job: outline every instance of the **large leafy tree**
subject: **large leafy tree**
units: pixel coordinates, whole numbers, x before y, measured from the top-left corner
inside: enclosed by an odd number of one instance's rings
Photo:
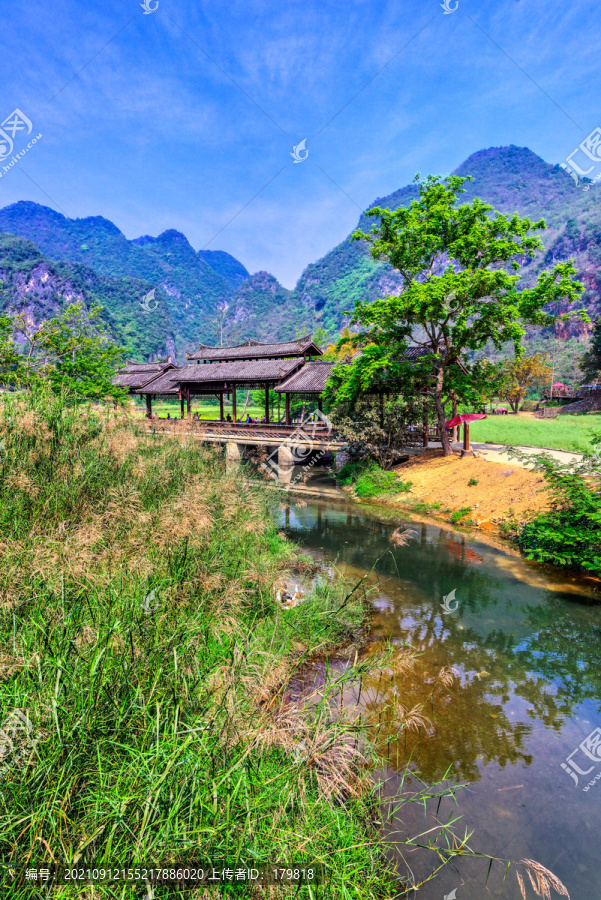
[[[66,391],[76,400],[89,399],[96,400],[110,396],[116,399],[124,399],[124,390],[112,383],[116,368],[123,361],[123,350],[116,345],[100,318],[101,308],[97,306],[88,311],[80,301],[68,307],[59,315],[34,327],[24,315],[0,316],[0,382],[14,386],[34,388],[40,381],[48,384],[54,392]]]
[[[520,402],[524,399],[529,388],[536,387],[548,382],[552,374],[552,369],[545,354],[537,353],[528,356],[524,355],[506,361],[503,366],[502,371],[504,378],[499,395],[500,399],[508,401],[514,413],[518,412]]]
[[[521,354],[525,324],[551,326],[558,318],[548,311],[563,302],[572,303],[584,289],[573,277],[577,272],[571,262],[557,264],[551,271],[541,273],[533,286],[517,289],[521,264],[544,248],[539,238],[530,233],[546,228],[544,221],[535,222],[517,215],[505,216],[476,197],[471,203],[457,203],[466,179],[458,176],[444,178],[430,176],[419,183],[419,198],[406,207],[395,210],[374,207],[365,214],[378,220],[372,232],[356,231],[352,239],[368,242],[373,258],[390,263],[404,280],[402,294],[356,305],[351,323],[360,325],[374,346],[362,354],[356,371],[344,375],[347,400],[354,390],[369,390],[375,383],[391,383],[396,378],[411,377],[412,370],[427,380],[436,410],[445,456],[452,452],[445,426],[444,398],[454,393],[450,381],[463,379],[465,388],[472,372],[465,359],[467,352],[480,350],[490,341],[497,349],[512,340],[517,357]],[[422,349],[424,355],[419,366],[403,356],[409,345]],[[466,375],[456,375],[461,361]]]

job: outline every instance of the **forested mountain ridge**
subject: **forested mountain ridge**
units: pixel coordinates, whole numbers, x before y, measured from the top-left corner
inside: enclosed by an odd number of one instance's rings
[[[455,174],[472,177],[472,181],[466,182],[462,201],[468,202],[477,196],[508,216],[517,213],[537,221],[543,218],[548,229],[538,232],[546,251],[526,266],[525,284],[539,271],[561,261],[573,258],[586,289],[581,302],[592,317],[601,312],[601,186],[593,184],[587,192],[576,187],[573,181],[559,166],[547,163],[529,149],[512,146],[477,151],[456,169]],[[326,327],[331,323],[340,323],[358,295],[365,300],[398,292],[401,280],[393,270],[373,261],[362,244],[351,242],[350,237],[304,271],[295,289],[302,300],[313,308]],[[417,185],[410,184],[386,196],[378,198],[370,205],[393,209],[407,205],[418,196]],[[575,320],[570,326],[557,326],[562,335],[585,336],[588,327]],[[357,226],[366,232],[373,227],[373,220],[362,215]]]
[[[128,353],[139,358],[162,355],[167,347],[182,362],[185,352],[195,349],[198,343],[237,342],[252,338],[265,341],[294,338],[297,328],[310,330],[321,324],[333,337],[347,320],[345,314],[357,300],[372,300],[401,290],[401,279],[394,270],[373,260],[363,245],[347,238],[318,261],[307,265],[294,289],[289,291],[264,270],[250,275],[242,263],[223,250],[195,250],[184,235],[172,228],[155,237],[145,235],[129,241],[113,223],[99,216],[71,220],[49,208],[23,200],[0,210],[0,231],[32,241],[46,265],[53,264],[56,277],[69,279],[98,298],[126,338]],[[546,251],[525,266],[524,283],[555,262],[573,258],[586,289],[581,302],[592,317],[601,312],[601,185],[592,185],[588,191],[580,190],[559,166],[547,163],[527,148],[512,146],[477,151],[458,167],[455,173],[472,177],[463,196],[466,201],[478,196],[509,216],[516,212],[537,221],[543,217],[548,227],[540,234]],[[392,208],[407,204],[418,195],[416,184],[410,184],[369,204]],[[577,322],[557,328],[559,336],[586,339],[588,327]],[[140,304],[145,293],[156,289],[153,311],[145,311]],[[20,258],[15,245],[4,244],[4,257],[8,252],[12,266]],[[357,226],[367,231],[374,222],[362,215]]]
[[[175,340],[166,302],[167,298],[160,289],[156,289],[154,299],[147,304],[150,310],[146,310],[139,300],[153,289],[149,282],[131,278],[108,278],[83,265],[76,263],[52,262],[45,257],[32,242],[12,235],[0,235],[0,312],[23,315],[32,330],[43,321],[54,317],[72,303],[82,302],[88,310],[99,304],[103,309],[101,317],[119,344],[126,347],[128,354],[139,359],[155,359],[175,354]]]
[[[82,266],[108,279],[128,279],[143,283],[144,289],[137,299],[141,301],[145,293],[153,288],[159,291],[155,298],[162,304],[162,321],[171,323],[164,333],[164,342],[172,341],[178,356],[196,347],[199,340],[211,341],[216,338],[209,320],[217,305],[231,300],[238,285],[248,278],[248,272],[240,262],[223,251],[195,251],[182,233],[172,229],[154,238],[147,235],[130,242],[113,223],[99,216],[72,220],[50,209],[31,202],[20,202],[0,210],[0,232],[21,236],[32,242],[46,259],[56,263],[63,262]],[[141,332],[136,342],[137,348],[149,342]],[[146,329],[150,326],[150,318],[147,314],[141,322]],[[128,352],[135,353],[134,347],[129,343]],[[118,292],[119,282],[112,286]],[[127,295],[122,299],[127,306]]]

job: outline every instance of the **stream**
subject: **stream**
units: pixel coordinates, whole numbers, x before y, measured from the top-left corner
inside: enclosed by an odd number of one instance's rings
[[[374,722],[391,702],[399,699],[405,709],[421,707],[428,726],[404,731],[384,717],[377,744],[383,761],[374,777],[385,782],[385,798],[414,791],[419,785],[414,774],[401,781],[408,768],[429,786],[442,782],[466,785],[451,799],[408,802],[392,816],[383,808],[381,831],[387,854],[397,862],[399,874],[425,878],[438,863],[431,850],[408,851],[398,843],[407,834],[418,835],[453,817],[455,835],[473,832],[469,845],[480,852],[502,858],[535,860],[552,871],[566,886],[572,900],[601,899],[601,784],[593,781],[601,769],[601,599],[584,580],[532,564],[509,551],[499,549],[438,524],[408,521],[398,512],[329,498],[325,500],[289,494],[280,514],[286,533],[310,554],[356,580],[367,574],[371,590],[371,637],[364,654],[383,654],[385,643],[417,652],[412,671],[396,670],[383,684],[363,685],[363,713]],[[419,900],[479,900],[486,897],[521,898],[513,867],[503,882],[505,865],[494,863],[487,884],[488,860],[455,856],[439,875],[419,889]],[[414,532],[406,544],[398,547],[390,538],[400,524]],[[449,687],[437,679],[442,667],[454,667],[457,676]],[[537,896],[526,877],[526,897]]]

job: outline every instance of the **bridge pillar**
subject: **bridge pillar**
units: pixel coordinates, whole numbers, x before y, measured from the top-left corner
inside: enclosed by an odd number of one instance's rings
[[[280,466],[279,468],[278,479],[280,483],[285,485],[290,484],[292,480],[293,466]]]
[[[226,470],[228,470],[242,461],[244,453],[244,445],[233,442],[226,442]]]
[[[292,467],[296,464],[290,447],[286,444],[282,444],[278,449],[278,466],[282,468],[283,467]]]
[[[349,460],[349,455],[347,451],[343,450],[335,451],[335,470],[338,472]]]

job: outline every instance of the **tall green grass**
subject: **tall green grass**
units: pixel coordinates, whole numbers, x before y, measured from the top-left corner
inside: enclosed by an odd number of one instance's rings
[[[332,715],[326,692],[306,703],[292,700],[288,686],[309,658],[350,640],[363,622],[365,610],[357,596],[320,582],[298,608],[284,611],[275,601],[275,585],[290,568],[307,577],[311,570],[279,533],[262,489],[246,485],[237,471],[227,473],[220,458],[197,443],[148,434],[120,414],[92,407],[72,408],[56,397],[5,399],[0,422],[0,728],[16,709],[28,716],[32,728],[11,734],[11,745],[4,743],[0,789],[0,859],[15,870],[48,864],[126,866],[142,862],[163,865],[192,858],[250,865],[298,861],[324,864],[329,884],[322,888],[281,889],[278,896],[371,898],[390,895],[390,882],[369,820],[376,797],[365,785],[363,760],[369,755],[356,724]],[[142,897],[139,885],[55,888],[52,897]],[[40,887],[4,878],[3,896],[24,898],[48,896]],[[206,895],[157,887],[155,897]],[[230,888],[238,896],[255,896],[252,889],[242,884]]]

